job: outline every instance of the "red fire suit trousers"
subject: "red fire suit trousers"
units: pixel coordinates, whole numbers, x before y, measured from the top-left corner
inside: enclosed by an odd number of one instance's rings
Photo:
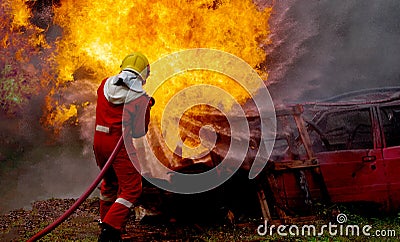
[[[100,215],[102,222],[103,222],[119,230],[123,228],[128,218],[132,205],[136,202],[140,195],[142,190],[142,179],[140,174],[134,166],[128,155],[125,145],[123,145],[105,176],[101,184],[100,205]],[[94,143],[94,150],[97,164],[101,169],[103,167],[110,156],[119,138],[118,136],[108,134],[96,131]],[[131,158],[137,160],[136,154],[131,154]]]

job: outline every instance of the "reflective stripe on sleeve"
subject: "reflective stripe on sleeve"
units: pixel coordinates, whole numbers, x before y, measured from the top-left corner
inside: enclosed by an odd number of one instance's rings
[[[116,198],[118,199],[114,202],[119,203],[127,207],[127,208],[131,208],[133,204],[127,200],[123,198]]]
[[[96,125],[96,131],[107,133],[110,133],[110,128],[105,126],[100,125]]]

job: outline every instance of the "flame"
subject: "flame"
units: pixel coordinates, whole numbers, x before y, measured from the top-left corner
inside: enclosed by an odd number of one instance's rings
[[[24,0],[15,0],[9,1],[8,0],[0,2],[0,44],[2,48],[0,48],[0,102],[3,112],[7,114],[12,114],[17,113],[25,107],[36,96],[41,95],[41,91],[45,91],[52,79],[45,77],[54,76],[54,74],[49,74],[52,70],[46,62],[51,51],[51,47],[47,43],[45,39],[44,30],[34,25],[29,21],[32,16],[31,11]]]
[[[78,70],[87,70],[91,81],[98,84],[103,78],[117,73],[122,59],[128,54],[134,51],[143,52],[152,63],[161,57],[177,51],[192,48],[212,48],[228,52],[243,59],[258,72],[263,79],[267,79],[267,71],[261,67],[266,58],[265,48],[270,41],[268,37],[270,33],[268,22],[272,8],[259,9],[251,0],[149,0],[138,1],[120,0],[63,0],[58,4],[52,6],[52,26],[59,26],[63,33],[50,44],[46,37],[46,31],[31,24],[32,13],[27,4],[33,2],[25,0],[5,0],[2,4],[2,17],[8,20],[11,28],[6,24],[2,24],[1,44],[9,53],[11,48],[18,66],[33,62],[27,51],[37,54],[46,49],[46,55],[40,55],[41,65],[35,68],[35,77],[40,79],[32,83],[36,86],[32,94],[38,93],[41,87],[51,87],[47,94],[44,119],[47,126],[60,126],[68,120],[77,120],[78,109],[86,106],[74,100],[68,103],[57,102],[55,97],[68,83],[81,81],[77,74]],[[246,90],[229,78],[219,74],[199,71],[194,73],[186,73],[173,78],[159,89],[154,97],[158,101],[153,112],[153,119],[159,120],[166,102],[178,91],[190,86],[204,83],[220,87],[232,94],[240,103],[244,103],[249,96]],[[13,44],[15,34],[19,42]],[[221,100],[223,106],[231,105]],[[16,46],[28,48],[14,49]],[[28,31],[19,31],[25,27]],[[148,83],[152,81],[150,76]]]
[[[206,0],[156,1],[152,0],[144,1],[117,1],[107,0],[81,1],[67,0],[62,2],[61,6],[55,9],[55,23],[63,28],[63,37],[58,44],[57,62],[59,66],[58,73],[59,84],[71,81],[74,71],[83,66],[94,71],[98,81],[107,76],[118,72],[120,63],[124,56],[134,51],[141,51],[153,62],[159,58],[170,53],[190,48],[213,48],[228,52],[242,58],[258,71],[263,78],[267,79],[267,71],[259,68],[261,63],[265,61],[266,54],[262,47],[268,42],[269,29],[268,25],[271,9],[258,10],[251,0]],[[197,73],[176,77],[158,91],[155,95],[157,106],[153,112],[155,118],[159,120],[165,104],[172,95],[183,88],[201,83],[216,85],[227,90],[243,103],[249,94],[226,76],[207,73]],[[150,76],[148,83],[152,81]]]
[[[240,57],[255,67],[265,60],[266,54],[260,46],[261,41],[265,41],[269,33],[268,22],[270,14],[270,9],[259,11],[255,5],[249,0],[213,1],[193,1],[189,0],[173,1],[168,0],[160,1],[149,0],[145,1],[81,1],[67,0],[62,2],[61,7],[55,9],[55,23],[63,28],[64,35],[59,44],[58,64],[64,68],[59,70],[59,78],[65,80],[71,80],[71,73],[83,64],[96,69],[99,65],[109,73],[117,72],[121,61],[125,55],[133,51],[140,51],[146,54],[151,62],[166,54],[177,51],[190,48],[213,48],[229,52]]]
[[[77,106],[73,104],[69,106],[66,106],[62,104],[63,105],[56,106],[56,108],[50,115],[50,121],[51,119],[54,126],[59,126],[63,124],[67,121],[70,120],[71,117],[76,117],[78,112],[77,107]],[[78,120],[76,119],[75,121],[77,122]]]
[[[31,16],[31,12],[26,4],[24,4],[28,1],[22,0],[15,0],[17,1],[13,1],[11,5],[13,18],[12,25],[12,26],[16,28],[29,25],[28,24],[28,21]]]

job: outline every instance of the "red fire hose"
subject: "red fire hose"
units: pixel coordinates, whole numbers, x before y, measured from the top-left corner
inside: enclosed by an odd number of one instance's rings
[[[121,136],[118,142],[109,158],[104,166],[96,178],[88,188],[70,208],[61,216],[55,221],[29,239],[28,242],[31,242],[36,241],[44,236],[50,232],[63,222],[82,204],[93,191],[97,186],[103,177],[105,173],[111,165],[121,148],[123,144],[123,136]]]

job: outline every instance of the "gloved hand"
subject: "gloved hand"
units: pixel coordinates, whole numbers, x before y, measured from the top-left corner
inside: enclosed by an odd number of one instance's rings
[[[150,97],[149,103],[150,107],[154,106],[155,104],[155,99],[152,97]]]

